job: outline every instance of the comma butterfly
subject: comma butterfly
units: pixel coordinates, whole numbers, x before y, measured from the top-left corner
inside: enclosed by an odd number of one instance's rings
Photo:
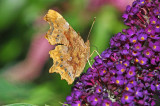
[[[90,44],[88,39],[84,44],[84,42],[80,35],[76,33],[76,32],[62,16],[57,12],[53,10],[49,10],[47,14],[45,15],[44,20],[48,22],[50,26],[50,28],[47,33],[45,37],[47,39],[50,44],[55,46],[55,49],[50,51],[49,52],[50,56],[53,60],[53,65],[48,72],[53,73],[55,72],[60,74],[61,75],[61,79],[65,79],[68,83],[68,84],[72,84],[75,78],[78,77],[79,77],[83,70],[90,55]]]

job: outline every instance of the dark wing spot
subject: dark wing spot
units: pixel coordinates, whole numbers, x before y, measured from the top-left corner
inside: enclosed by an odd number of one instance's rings
[[[71,76],[71,74],[72,73],[68,72],[68,75]]]
[[[56,61],[56,65],[60,62]]]
[[[57,42],[60,40],[58,38],[54,38],[56,39],[56,43]]]
[[[60,67],[63,67],[63,65],[60,65]]]
[[[51,31],[49,35],[52,35],[52,33],[54,29],[54,25],[50,20],[51,24]]]
[[[67,71],[66,67],[65,70],[64,68],[65,72]]]

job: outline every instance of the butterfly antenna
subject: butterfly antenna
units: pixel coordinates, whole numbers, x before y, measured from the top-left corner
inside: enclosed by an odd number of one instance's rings
[[[88,40],[92,29],[95,22],[96,17],[94,17],[94,19],[92,23],[91,27],[88,34],[87,40]]]

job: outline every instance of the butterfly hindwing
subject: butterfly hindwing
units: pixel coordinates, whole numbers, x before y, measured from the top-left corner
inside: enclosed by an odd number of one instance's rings
[[[64,79],[69,83],[67,84],[72,84],[75,78],[80,76],[84,68],[88,58],[89,58],[90,52],[90,46],[89,39],[85,44],[84,42],[80,35],[77,34],[77,33],[68,23],[59,13],[53,10],[49,10],[47,14],[45,15],[44,19],[49,23],[50,27],[46,35],[46,38],[51,45],[56,45],[55,49],[50,51],[49,53],[51,58],[53,59],[53,66],[51,67],[49,72],[51,73],[55,72],[60,74],[62,79]]]

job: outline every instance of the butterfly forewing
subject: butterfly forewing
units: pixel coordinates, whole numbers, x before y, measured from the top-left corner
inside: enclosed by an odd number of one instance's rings
[[[57,12],[53,10],[49,10],[47,14],[45,15],[44,19],[49,23],[50,27],[45,37],[51,45],[57,45],[54,50],[52,50],[49,52],[50,56],[53,60],[53,66],[51,67],[49,72],[51,73],[55,72],[60,74],[62,79],[64,79],[69,83],[67,84],[72,84],[75,78],[75,77],[79,77],[82,72],[89,57],[90,53],[90,46],[89,39],[85,44],[84,42],[80,35],[79,36],[76,32],[61,15]]]

